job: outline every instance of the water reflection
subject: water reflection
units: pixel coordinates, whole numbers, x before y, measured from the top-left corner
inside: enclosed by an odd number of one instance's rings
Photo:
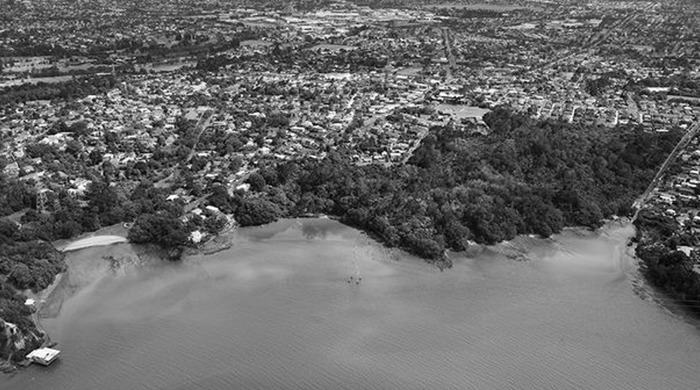
[[[253,241],[259,241],[268,240],[273,238],[277,235],[281,234],[285,232],[289,229],[295,225],[292,221],[287,220],[283,221],[262,227],[252,227],[241,229],[239,229],[238,234],[243,237],[245,237]]]
[[[328,230],[325,226],[320,226],[320,224],[310,223],[307,221],[303,221],[305,222],[301,222],[301,231],[305,239],[313,240],[314,239],[325,239],[328,234]]]

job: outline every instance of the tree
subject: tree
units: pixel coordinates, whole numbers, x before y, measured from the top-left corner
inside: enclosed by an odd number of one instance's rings
[[[220,185],[214,185],[211,189],[210,195],[208,199],[209,204],[216,207],[226,214],[230,214],[234,212],[238,206],[237,202],[229,194],[226,188]]]
[[[211,234],[217,234],[223,230],[227,223],[227,219],[225,217],[218,215],[213,215],[204,220],[204,229]]]
[[[258,192],[263,190],[266,184],[265,178],[260,174],[256,172],[252,172],[254,173],[251,173],[247,181],[251,186],[251,190]]]
[[[229,171],[234,173],[239,171],[243,165],[243,162],[242,160],[239,156],[235,156],[230,159],[229,166]]]
[[[288,117],[285,115],[281,113],[276,113],[269,115],[267,118],[267,124],[272,127],[283,128],[288,127],[290,122]]]
[[[56,122],[55,122],[53,126],[48,130],[48,134],[54,134],[66,132],[69,132],[69,129],[65,122],[66,121],[61,120]]]
[[[98,215],[104,215],[118,204],[118,200],[117,195],[113,187],[102,181],[93,181],[88,186],[85,196],[90,207],[97,212]]]
[[[46,157],[52,154],[57,154],[57,150],[52,146],[48,144],[38,143],[32,143],[25,146],[25,152],[32,158],[42,157]]]
[[[76,140],[69,140],[66,144],[66,153],[67,153],[75,157],[78,157],[83,148],[83,147],[82,143]]]
[[[77,136],[83,136],[88,134],[89,133],[88,129],[87,124],[86,122],[81,120],[82,121],[77,121],[72,124],[68,127],[68,131],[73,133]]]
[[[469,246],[468,241],[471,237],[471,232],[468,228],[464,226],[451,214],[448,214],[444,223],[443,230],[445,238],[449,247],[455,250],[460,251],[466,250]]]
[[[188,242],[189,233],[179,218],[172,216],[157,214],[140,215],[130,230],[128,236],[129,241],[135,243],[151,243],[159,245],[162,249],[176,249],[186,245]]]
[[[55,231],[56,236],[63,239],[68,239],[77,235],[82,232],[82,225],[77,222],[73,220],[67,221],[60,221],[56,224]]]
[[[15,264],[13,268],[8,277],[8,280],[16,286],[23,289],[30,287],[34,285],[34,279],[32,273],[27,265],[22,263],[18,263],[20,264]]]
[[[0,246],[4,244],[12,244],[18,238],[19,228],[18,224],[14,222],[7,219],[0,219]]]
[[[258,199],[249,199],[245,200],[235,213],[235,217],[241,226],[254,226],[266,224],[274,221],[281,216],[282,213],[279,207],[275,204],[264,199],[256,198]]]
[[[88,159],[90,166],[94,166],[102,162],[103,161],[103,157],[101,152],[97,149],[93,149],[88,155]]]

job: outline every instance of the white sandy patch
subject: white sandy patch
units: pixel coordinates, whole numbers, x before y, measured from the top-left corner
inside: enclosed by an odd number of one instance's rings
[[[81,249],[89,247],[98,246],[104,246],[113,244],[118,243],[122,243],[127,242],[126,238],[120,236],[110,235],[105,235],[103,236],[98,236],[90,237],[83,239],[75,241],[67,245],[63,250],[64,252]]]

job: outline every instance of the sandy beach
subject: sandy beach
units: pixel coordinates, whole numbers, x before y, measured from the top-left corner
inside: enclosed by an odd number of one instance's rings
[[[67,245],[62,251],[64,252],[76,250],[96,246],[105,246],[117,243],[123,243],[128,242],[126,238],[120,236],[110,235],[105,235],[103,236],[98,236],[90,237],[83,239],[75,241]]]

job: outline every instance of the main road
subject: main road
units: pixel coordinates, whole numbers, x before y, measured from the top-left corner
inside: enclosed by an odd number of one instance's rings
[[[213,117],[213,110],[207,110],[201,115],[199,120],[194,129],[200,128],[199,132],[197,133],[197,137],[194,144],[193,143],[192,149],[186,160],[186,164],[192,159],[195,153],[196,147],[203,133],[209,126]]]
[[[448,69],[448,74],[446,80],[448,83],[454,79],[453,73],[454,69],[456,69],[456,62],[452,48],[452,45],[450,40],[448,28],[443,28],[441,29],[444,41],[446,58],[449,64]]]
[[[196,125],[194,129],[197,133],[196,139],[185,161],[184,160],[185,164],[189,163],[194,156],[196,149],[196,147],[201,137],[201,136],[210,124],[213,117],[213,110],[207,110],[201,114]],[[178,166],[175,166],[172,173],[167,177],[155,183],[154,186],[157,188],[161,188],[165,187],[176,179],[179,174]]]
[[[693,124],[668,156],[645,191],[635,202],[633,206],[636,210],[633,219],[634,220],[647,201],[648,201],[651,194],[658,185],[665,172],[678,155],[697,134],[700,129],[700,121]]]

